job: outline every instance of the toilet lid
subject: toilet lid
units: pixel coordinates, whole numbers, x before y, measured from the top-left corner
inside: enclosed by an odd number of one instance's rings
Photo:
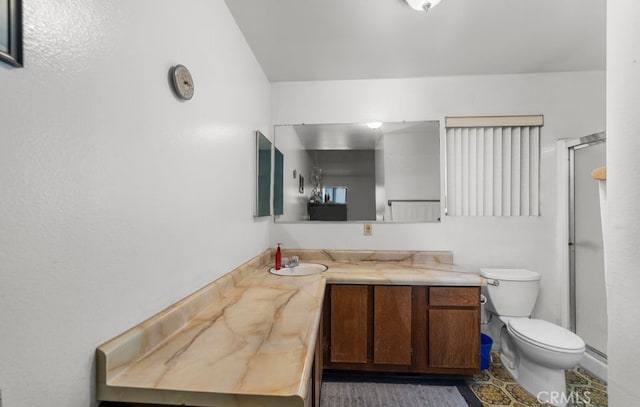
[[[508,322],[511,332],[526,341],[530,342],[547,349],[562,351],[584,351],[585,343],[579,336],[564,328],[544,320],[538,319],[519,318],[513,319]]]
[[[509,269],[487,268],[480,268],[480,275],[486,278],[499,280],[512,281],[536,281],[541,279],[541,275],[536,272],[524,269]]]

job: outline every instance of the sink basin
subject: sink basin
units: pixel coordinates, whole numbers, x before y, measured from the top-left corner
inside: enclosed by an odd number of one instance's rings
[[[281,268],[279,271],[272,267],[269,272],[276,275],[287,276],[301,276],[317,274],[321,273],[327,270],[328,268],[327,266],[322,264],[316,263],[307,263],[301,262],[298,266],[289,268]]]

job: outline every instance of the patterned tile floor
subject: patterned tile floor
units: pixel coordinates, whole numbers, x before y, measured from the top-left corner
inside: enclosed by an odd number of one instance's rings
[[[498,353],[492,352],[493,361],[488,369],[477,375],[469,382],[469,386],[485,407],[528,407],[549,406],[549,404],[539,403],[536,397],[523,390],[506,370],[500,361]],[[607,396],[607,385],[578,365],[574,370],[566,371],[567,388],[570,401],[568,407],[604,407],[608,405]]]

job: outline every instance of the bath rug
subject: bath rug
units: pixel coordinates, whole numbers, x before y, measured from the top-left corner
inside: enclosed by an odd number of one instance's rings
[[[465,384],[463,380],[434,380],[410,377],[396,377],[340,376],[324,375],[322,386],[320,407],[327,407],[466,407],[478,407],[483,406],[473,393]]]

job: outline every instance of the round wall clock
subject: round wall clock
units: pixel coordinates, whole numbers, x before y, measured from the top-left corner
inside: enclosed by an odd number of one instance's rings
[[[174,89],[177,95],[184,100],[188,100],[192,98],[194,93],[194,86],[193,79],[189,71],[185,66],[181,65],[176,65],[173,69],[172,73],[172,77]]]

